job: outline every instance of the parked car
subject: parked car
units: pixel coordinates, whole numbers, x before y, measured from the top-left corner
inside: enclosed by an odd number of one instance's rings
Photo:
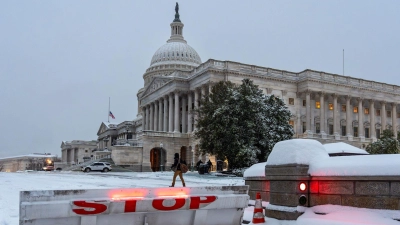
[[[111,164],[110,163],[102,162],[95,162],[87,166],[82,166],[81,169],[83,172],[98,171],[107,172],[112,170]]]
[[[42,169],[45,171],[53,171],[54,170],[54,166],[44,166]]]

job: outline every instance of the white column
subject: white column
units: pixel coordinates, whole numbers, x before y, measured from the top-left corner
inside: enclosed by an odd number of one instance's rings
[[[363,122],[364,124],[363,117],[363,100],[362,98],[358,98],[358,124],[359,122],[358,127],[358,133],[360,138],[364,137],[364,129]]]
[[[150,125],[149,130],[153,130],[154,126],[154,105],[152,102],[150,105],[150,115],[149,117],[150,121]]]
[[[206,87],[203,85],[201,88],[201,99],[204,99],[206,91]]]
[[[174,132],[179,133],[180,131],[180,119],[179,121],[180,112],[179,95],[179,93],[177,92],[175,92],[175,112],[174,112],[175,114],[174,123],[175,121]]]
[[[173,116],[174,118],[173,109],[173,94],[172,92],[169,96],[169,113],[168,117],[169,121],[169,132],[173,132],[174,131],[173,128]]]
[[[338,120],[340,119],[339,116],[337,109],[338,108],[337,105],[338,105],[337,102],[338,96],[335,92],[335,94],[333,94],[333,129],[334,135],[337,135],[338,133]]]
[[[186,121],[187,119],[186,107],[187,101],[185,96],[183,94],[182,96],[182,133],[186,133],[187,131]]]
[[[168,96],[164,96],[164,108],[163,112],[164,110],[163,121],[163,130],[161,131],[167,132],[168,130],[167,131],[168,121],[167,117],[168,113]]]
[[[138,108],[137,116],[139,116],[141,112],[142,107],[141,109],[140,106],[140,100],[138,96],[137,99],[137,105],[138,103],[137,108],[138,106],[137,110]]]
[[[187,133],[191,133],[192,131],[192,94],[189,90],[188,95],[188,119],[187,117],[188,124],[188,128]]]
[[[353,136],[352,133],[352,113],[353,109],[351,107],[351,96],[346,96],[346,125],[347,135],[348,137],[352,137]]]
[[[198,109],[199,94],[197,89],[195,89],[194,92],[194,105],[195,109]],[[193,131],[197,130],[196,129],[197,117],[198,117],[196,113],[194,116],[194,122]]]
[[[374,139],[373,140],[373,142],[376,138],[375,121],[375,112],[374,101],[372,98],[370,101],[370,106],[369,110],[370,116],[370,138]]]
[[[142,130],[146,130],[146,107],[142,107]]]
[[[324,134],[326,130],[325,127],[326,127],[325,124],[326,124],[325,117],[325,108],[324,97],[325,93],[321,92],[320,95],[320,133],[323,134]]]
[[[153,121],[154,119],[153,130],[156,131],[158,130],[157,126],[158,128],[158,101],[155,101],[154,104],[154,109],[153,114],[154,112]]]
[[[307,91],[306,94],[306,130],[307,132],[311,132],[311,103],[310,91]]]
[[[157,131],[161,131],[163,130],[162,125],[163,125],[162,121],[163,117],[162,113],[163,111],[163,100],[162,98],[157,102],[159,102],[158,109],[159,109],[158,112],[158,127]]]
[[[150,116],[150,106],[148,106],[150,105],[146,106],[146,129],[144,130],[149,130],[150,127],[150,123],[149,125],[150,119],[149,120]]]
[[[392,103],[392,128],[394,133],[394,137],[398,138],[397,137],[397,103]]]
[[[383,101],[381,104],[382,108],[381,106],[381,134],[386,128],[386,102]]]

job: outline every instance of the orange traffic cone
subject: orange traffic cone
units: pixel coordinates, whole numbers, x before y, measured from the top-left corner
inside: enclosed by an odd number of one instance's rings
[[[254,211],[252,223],[254,224],[261,223],[265,223],[265,219],[264,217],[260,193],[258,192],[256,195],[256,199],[254,209]]]

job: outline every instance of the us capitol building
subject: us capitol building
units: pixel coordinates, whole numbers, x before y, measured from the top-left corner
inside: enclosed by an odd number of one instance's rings
[[[177,4],[175,18],[170,25],[171,31],[170,38],[154,53],[149,67],[143,75],[144,87],[137,92],[138,112],[136,119],[116,124],[103,122],[98,131],[98,141],[93,152],[82,149],[78,145],[62,144],[62,161],[81,163],[83,157],[91,157],[108,153],[117,165],[125,166],[135,171],[161,171],[169,168],[173,161],[173,156],[176,151],[189,163],[196,163],[200,158],[204,162],[209,159],[215,164],[216,160],[214,156],[198,155],[198,140],[194,139],[192,132],[196,129],[196,117],[191,111],[199,106],[199,99],[209,94],[213,85],[220,81],[230,81],[239,85],[244,78],[251,79],[266,94],[273,94],[282,98],[293,115],[289,123],[294,127],[295,133],[294,138],[309,138],[318,140],[322,143],[343,142],[362,148],[376,140],[384,129],[399,130],[398,122],[400,115],[397,110],[400,97],[400,90],[399,86],[307,69],[300,72],[292,72],[236,62],[211,59],[203,62],[197,52],[186,41],[183,36],[184,25],[179,18],[179,9]]]

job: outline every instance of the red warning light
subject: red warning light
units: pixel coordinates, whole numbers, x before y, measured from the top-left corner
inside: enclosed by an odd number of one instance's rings
[[[301,182],[299,186],[299,187],[301,191],[305,191],[307,187],[306,183],[302,182]]]

